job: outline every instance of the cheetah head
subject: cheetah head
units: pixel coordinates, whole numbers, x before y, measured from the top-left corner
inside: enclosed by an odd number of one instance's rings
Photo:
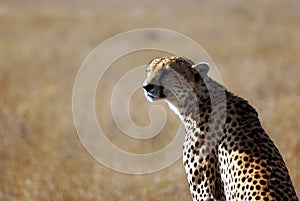
[[[177,108],[177,109],[181,107],[181,103],[180,99],[189,96],[193,92],[193,88],[198,85],[204,76],[206,76],[209,69],[208,63],[200,63],[195,65],[192,61],[184,57],[180,56],[172,56],[170,57],[164,57],[155,59],[151,61],[147,69],[147,77],[143,85],[145,95],[150,102],[158,100],[163,99],[170,103]]]

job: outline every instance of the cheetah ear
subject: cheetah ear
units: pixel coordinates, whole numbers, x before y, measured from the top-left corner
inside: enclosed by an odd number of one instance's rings
[[[196,64],[191,67],[195,69],[199,72],[199,74],[202,76],[206,76],[208,72],[210,67],[209,68],[209,64],[205,62],[201,62],[201,63]]]

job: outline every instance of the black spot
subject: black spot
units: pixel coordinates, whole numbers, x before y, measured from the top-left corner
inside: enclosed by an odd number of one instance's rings
[[[260,154],[259,154],[257,149],[253,150],[257,153],[254,153],[254,157],[257,157],[255,158],[259,157]]]
[[[160,98],[166,98],[166,96],[163,92],[164,88],[163,86],[160,86],[160,92],[159,90]]]
[[[233,149],[233,151],[237,151],[238,149],[238,147],[236,145]],[[235,160],[236,160],[236,159],[235,158]]]
[[[236,112],[234,110],[230,110],[229,113],[233,115],[235,115]]]
[[[206,171],[206,177],[209,177],[210,175],[210,171]]]
[[[243,146],[242,147],[246,145],[247,144],[243,141],[239,143],[241,145],[239,146]]]
[[[251,142],[248,143],[249,147],[253,147],[255,145]]]
[[[226,119],[226,123],[229,124],[231,122],[232,118],[231,117],[227,117]]]
[[[210,127],[207,127],[206,130],[206,132],[210,132],[211,131]]]
[[[212,109],[210,108],[206,111],[209,113],[211,113]]]
[[[242,161],[240,159],[238,162],[239,167],[242,163]]]
[[[254,168],[257,170],[261,169],[260,168],[260,166],[258,165]]]
[[[206,115],[205,118],[205,120],[208,120],[209,119],[209,115]]]
[[[257,173],[256,175],[255,173],[254,178],[259,179],[260,177]]]

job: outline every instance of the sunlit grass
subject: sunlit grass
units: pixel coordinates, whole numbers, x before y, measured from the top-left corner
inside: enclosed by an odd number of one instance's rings
[[[182,163],[179,161],[165,170],[149,175],[136,176],[117,173],[100,165],[86,152],[79,139],[73,124],[71,107],[73,83],[80,65],[89,52],[104,40],[116,34],[130,29],[146,27],[159,27],[172,29],[188,35],[204,47],[217,64],[225,84],[229,89],[247,99],[257,108],[264,127],[279,148],[286,162],[298,194],[300,194],[300,160],[298,155],[300,151],[300,128],[299,103],[300,93],[299,70],[300,24],[299,3],[295,1],[275,2],[271,4],[264,0],[258,5],[248,2],[232,2],[219,4],[206,2],[185,4],[175,1],[172,6],[165,2],[142,2],[138,5],[131,0],[118,7],[118,0],[111,3],[93,2],[86,3],[78,1],[71,5],[66,2],[22,3],[15,1],[0,2],[0,127],[0,200],[157,200],[191,200]],[[144,123],[148,122],[148,113],[135,112],[132,106],[132,117]],[[145,98],[138,95],[133,104],[145,104]],[[107,122],[106,129],[116,130],[112,122]],[[97,96],[99,107],[107,107]],[[153,144],[153,149],[162,145]],[[143,147],[137,145],[134,150]]]

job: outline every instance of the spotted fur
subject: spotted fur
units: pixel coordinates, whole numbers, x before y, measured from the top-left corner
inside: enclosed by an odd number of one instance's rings
[[[246,100],[234,95],[207,75],[209,68],[208,64],[202,63],[196,65],[190,60],[184,57],[174,56],[154,59],[147,68],[147,78],[144,84],[145,94],[149,101],[155,101],[161,99],[165,99],[173,110],[178,114],[186,129],[186,135],[183,147],[183,160],[192,197],[194,201],[215,200],[298,200],[286,166],[280,153],[261,125],[256,111]]]

